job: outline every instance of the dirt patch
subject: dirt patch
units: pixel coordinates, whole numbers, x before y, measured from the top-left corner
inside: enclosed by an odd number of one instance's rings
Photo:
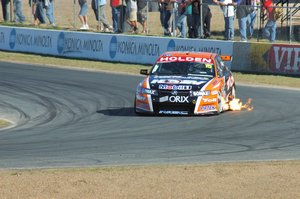
[[[0,170],[0,198],[132,198],[181,198],[274,198],[300,198],[300,161],[279,161],[277,162],[235,163],[195,165],[166,165],[110,167],[71,169],[49,169],[27,170]]]

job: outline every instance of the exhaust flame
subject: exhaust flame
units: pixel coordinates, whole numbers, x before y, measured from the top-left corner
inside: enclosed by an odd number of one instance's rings
[[[229,102],[228,106],[228,110],[237,111],[241,111],[239,110],[246,109],[248,111],[254,110],[252,109],[254,108],[253,105],[251,105],[252,100],[250,97],[247,102],[248,103],[243,104],[241,100],[237,98],[233,99],[233,100]]]

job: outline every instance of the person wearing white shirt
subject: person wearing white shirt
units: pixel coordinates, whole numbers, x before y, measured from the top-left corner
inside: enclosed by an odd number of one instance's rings
[[[225,34],[224,36],[225,40],[234,40],[234,17],[235,15],[234,6],[232,5],[236,4],[232,1],[234,0],[227,0],[221,1],[217,0],[213,0],[214,3],[221,6],[221,8],[223,12],[225,24]]]

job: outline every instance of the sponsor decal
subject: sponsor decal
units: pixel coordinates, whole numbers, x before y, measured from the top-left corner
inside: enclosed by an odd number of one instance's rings
[[[136,55],[134,56],[140,55],[147,56],[158,57],[160,54],[160,46],[158,43],[144,42],[134,41],[136,40],[132,39],[129,41],[121,41],[117,40],[117,37],[113,36],[110,42],[110,47],[109,54],[112,59],[118,54],[129,55]]]
[[[177,57],[171,56],[169,57],[160,57],[158,61],[159,62],[200,62],[209,63],[213,63],[213,60],[209,58],[195,57],[179,57],[181,56]]]
[[[159,85],[159,89],[164,90],[191,90],[192,88],[192,86],[182,85],[166,85],[162,84],[164,85]]]
[[[159,114],[166,114],[181,115],[188,115],[188,111],[173,111],[161,110],[160,109]]]
[[[13,28],[10,34],[9,45],[11,49],[14,49],[16,41],[16,30],[14,29]]]
[[[209,96],[210,95],[210,91],[193,91],[192,94],[192,96]]]
[[[200,85],[204,83],[206,83],[206,81],[200,81],[185,79],[181,80],[177,79],[153,79],[151,82],[151,84],[185,84],[196,85]]]
[[[174,40],[172,39],[171,39],[168,44],[167,49],[167,51],[175,51],[175,47],[176,45]]]
[[[2,32],[0,32],[0,43],[5,43],[5,34]]]
[[[213,95],[217,95],[218,93],[218,91],[216,90],[214,90],[210,93]]]
[[[177,95],[178,93],[178,91],[176,90],[174,91],[172,91],[171,94],[173,95]]]
[[[168,96],[164,96],[164,97],[159,98],[159,102],[167,102],[168,100]]]
[[[208,103],[213,103],[217,102],[217,98],[202,98],[203,102]]]
[[[300,72],[300,49],[299,45],[272,45],[272,46],[269,53],[269,67],[271,71],[280,72]]]
[[[168,101],[174,103],[189,103],[189,99],[188,101],[189,97],[187,96],[165,96],[160,98],[159,97],[159,102],[166,102]]]
[[[202,111],[211,111],[216,110],[216,106],[210,105],[206,106],[203,106],[199,109]]]
[[[111,59],[115,58],[117,51],[117,43],[118,43],[116,35],[115,37],[114,35],[111,39],[110,43],[109,52],[110,58],[113,58]]]
[[[27,48],[35,47],[44,48],[52,48],[52,37],[49,35],[40,35],[29,33],[17,33],[17,32],[14,28],[11,32],[10,36],[9,45],[11,49],[14,49],[16,45],[19,46],[24,46]]]
[[[189,102],[188,99],[190,97],[186,96],[170,96],[169,98],[169,102],[176,103],[188,103]]]
[[[73,34],[60,33],[57,43],[57,49],[59,54],[82,53],[81,52],[87,51],[85,52],[103,52],[103,44],[102,40],[96,39],[87,39],[81,38],[78,36],[77,38],[77,35]]]
[[[58,37],[57,42],[57,50],[59,54],[63,54],[64,46],[64,39],[65,37],[63,32],[61,32]]]

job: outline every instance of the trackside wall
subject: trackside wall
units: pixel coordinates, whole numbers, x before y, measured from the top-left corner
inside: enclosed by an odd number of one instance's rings
[[[89,59],[116,62],[122,62],[151,65],[161,53],[168,51],[204,51],[233,56],[233,62],[228,64],[230,68],[236,71],[267,72],[276,73],[285,73],[300,74],[300,45],[287,45],[255,44],[214,40],[186,39],[159,37],[149,37],[124,35],[104,34],[85,32],[78,32],[54,30],[35,29],[14,27],[0,26],[0,50],[41,54],[64,57]]]
[[[300,75],[300,45],[279,44],[269,43],[253,43],[235,42],[233,45],[233,60],[231,69],[235,71],[248,72],[266,73],[275,74],[279,74]]]

